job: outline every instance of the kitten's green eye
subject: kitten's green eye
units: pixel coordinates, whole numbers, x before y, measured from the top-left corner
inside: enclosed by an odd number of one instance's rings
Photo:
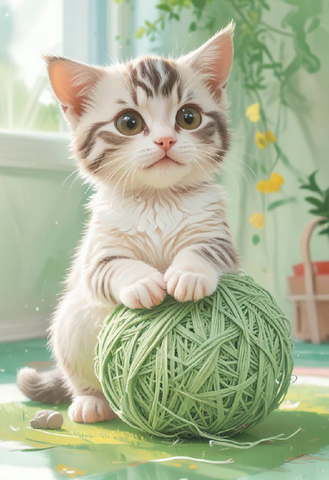
[[[177,123],[181,128],[191,130],[195,129],[200,125],[201,121],[201,115],[198,111],[198,110],[193,107],[187,107],[182,107],[178,112],[176,116],[176,121]]]
[[[142,118],[137,112],[131,111],[132,112],[127,112],[119,116],[116,122],[116,128],[123,134],[128,136],[132,136],[141,133],[144,127],[144,123]]]

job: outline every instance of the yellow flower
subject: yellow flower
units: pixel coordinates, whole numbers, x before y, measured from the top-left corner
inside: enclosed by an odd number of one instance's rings
[[[269,180],[262,180],[257,183],[257,190],[261,193],[265,194],[268,193],[279,192],[280,188],[284,183],[284,179],[283,178],[279,173],[273,172],[270,177]]]
[[[267,138],[266,135],[259,131],[257,131],[256,134],[255,138],[255,142],[258,148],[263,149],[265,149],[269,143]]]
[[[269,180],[272,186],[272,187],[275,191],[279,191],[279,187],[283,185],[284,185],[284,180],[282,176],[279,173],[273,172],[271,175]]]
[[[270,142],[276,142],[277,140],[275,136],[272,131],[268,130],[266,133],[266,137],[269,143]]]
[[[249,219],[249,223],[255,228],[261,230],[264,228],[265,224],[265,215],[261,213],[255,213],[251,215]]]
[[[257,183],[257,190],[261,193],[265,194],[266,193],[271,193],[271,186],[269,181],[265,180],[262,180]]]
[[[260,118],[260,107],[259,103],[254,103],[249,106],[246,111],[246,116],[250,118],[248,119],[252,122],[258,122]]]
[[[275,136],[272,131],[268,130],[265,134],[259,131],[256,132],[255,141],[256,144],[258,148],[263,149],[265,149],[271,142],[275,142],[277,141]]]

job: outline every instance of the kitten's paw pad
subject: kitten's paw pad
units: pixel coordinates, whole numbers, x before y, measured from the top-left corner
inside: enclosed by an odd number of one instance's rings
[[[74,401],[70,406],[68,410],[68,415],[71,420],[80,423],[90,424],[105,421],[111,419],[116,418],[116,416],[105,399],[96,397],[96,396],[87,395],[85,396],[79,396],[75,397]]]
[[[161,273],[160,272],[156,272],[148,277],[142,279],[133,284],[123,288],[120,294],[120,299],[123,304],[132,309],[141,308],[145,308],[149,309],[161,303],[165,297],[166,291],[166,284]]]
[[[217,284],[217,279],[216,279],[204,274],[190,272],[188,271],[178,270],[171,266],[167,271],[164,277],[167,283],[167,290],[169,294],[174,296],[176,300],[183,302],[192,300],[196,301],[212,294],[216,290]]]

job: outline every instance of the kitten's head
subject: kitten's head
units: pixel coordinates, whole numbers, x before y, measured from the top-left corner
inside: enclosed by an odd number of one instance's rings
[[[175,60],[154,56],[138,58],[130,62],[103,68],[85,65],[64,58],[47,57],[50,80],[54,91],[61,104],[73,135],[73,151],[80,164],[82,174],[96,185],[111,186],[122,189],[153,187],[158,189],[179,186],[186,187],[209,179],[218,168],[229,146],[226,86],[232,63],[233,48],[232,39],[234,26],[232,22],[197,50]]]

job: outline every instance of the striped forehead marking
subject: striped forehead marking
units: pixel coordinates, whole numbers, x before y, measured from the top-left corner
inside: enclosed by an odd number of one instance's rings
[[[136,105],[138,104],[136,88],[138,87],[142,88],[148,98],[153,98],[160,95],[165,98],[168,98],[173,92],[175,87],[179,103],[181,101],[183,88],[178,70],[175,62],[167,59],[147,57],[140,60],[135,66],[131,62],[128,66],[128,77],[130,84],[130,93],[133,101]]]

